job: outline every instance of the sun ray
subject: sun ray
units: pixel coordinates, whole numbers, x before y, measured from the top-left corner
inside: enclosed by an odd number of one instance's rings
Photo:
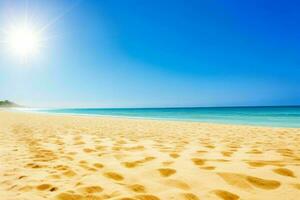
[[[48,23],[43,26],[39,31],[42,32],[44,31],[54,24],[61,19],[67,14],[72,11],[75,7],[79,5],[82,0],[77,0],[76,2],[72,4],[69,8],[65,9],[66,10],[54,18]]]

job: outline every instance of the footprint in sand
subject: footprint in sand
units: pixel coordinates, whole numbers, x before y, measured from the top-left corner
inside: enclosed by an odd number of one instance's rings
[[[118,145],[116,145],[112,147],[112,150],[118,152],[122,150],[122,147]]]
[[[51,192],[53,192],[58,190],[58,188],[57,187],[53,187],[48,190]]]
[[[122,162],[121,164],[127,168],[134,168],[138,166],[139,164],[139,162],[135,161],[131,162]]]
[[[245,162],[250,166],[253,167],[263,167],[267,165],[263,162],[257,161],[249,161]]]
[[[182,197],[186,200],[199,200],[199,199],[195,194],[191,193],[182,193],[181,196],[184,196]]]
[[[63,172],[63,176],[64,175],[68,177],[73,177],[78,174],[72,170],[65,170],[67,171]]]
[[[28,177],[24,175],[21,176],[19,176],[18,179],[22,179]]]
[[[207,151],[203,150],[197,150],[196,153],[201,154],[207,153]]]
[[[278,149],[277,152],[281,154],[283,156],[289,157],[293,157],[294,153],[291,149]]]
[[[53,167],[55,169],[61,171],[68,170],[69,168],[69,166],[63,165],[57,165]]]
[[[214,190],[213,193],[219,197],[224,200],[237,200],[241,198],[237,195],[227,191],[223,190]]]
[[[47,176],[52,179],[60,179],[61,177],[61,176],[57,174],[54,174]]]
[[[254,186],[259,188],[268,190],[273,189],[274,189],[278,188],[281,184],[280,182],[273,180],[269,180],[255,177],[251,176],[246,176],[246,180]]]
[[[135,199],[142,200],[161,200],[159,198],[153,195],[147,194],[143,195],[139,195],[135,196]]]
[[[273,180],[269,180],[251,176],[247,176],[242,174],[232,173],[218,173],[219,176],[230,185],[238,187],[244,189],[251,189],[251,185],[252,186],[263,189],[269,190],[278,188],[281,184],[280,182]]]
[[[96,171],[98,170],[94,168],[89,166],[86,164],[80,164],[79,166],[86,170],[95,172]]]
[[[148,162],[153,160],[157,158],[156,157],[150,156],[146,157],[143,159],[143,162]]]
[[[246,152],[249,154],[262,154],[262,151],[261,151],[257,149],[251,149],[253,150]]]
[[[89,153],[97,151],[95,149],[85,148],[82,150],[86,153]]]
[[[198,158],[193,158],[191,159],[194,164],[199,166],[200,165],[204,165],[205,164],[205,160]]]
[[[165,185],[172,187],[173,187],[183,190],[189,190],[190,188],[190,186],[184,182],[179,180],[171,179],[169,179],[165,181]]]
[[[266,161],[260,160],[262,161],[257,160],[259,161],[246,161],[246,162],[249,166],[256,167],[263,167],[268,165],[281,167],[285,165],[279,162],[281,161]]]
[[[89,193],[87,194],[102,192],[103,190],[103,188],[99,186],[87,186],[79,188],[79,191],[83,193]]]
[[[82,164],[87,164],[89,163],[85,160],[80,160],[79,163]]]
[[[44,168],[47,166],[45,165],[41,165],[33,163],[29,163],[24,167],[32,168],[33,169],[37,169]]]
[[[273,173],[274,172],[280,175],[285,176],[291,177],[295,177],[294,173],[292,173],[294,172],[290,170],[285,168],[276,168],[278,169],[273,169]]]
[[[105,177],[118,181],[120,181],[124,179],[124,177],[122,175],[115,172],[107,172],[103,174]]]
[[[159,171],[159,172],[161,176],[166,177],[168,177],[176,173],[176,170],[168,168],[162,168],[157,170]]]
[[[213,145],[205,145],[206,148],[214,149],[216,147]]]
[[[152,161],[153,160],[157,158],[150,156],[149,157],[145,157],[145,158],[140,160],[129,162],[122,162],[121,164],[127,168],[134,168],[146,162]]]
[[[165,161],[161,163],[163,164],[161,165],[168,166],[174,163],[173,161]]]
[[[99,163],[94,163],[93,166],[97,168],[103,168],[105,166],[103,164]]]
[[[180,155],[176,153],[170,153],[169,156],[175,159],[179,157],[180,157]]]
[[[80,136],[76,136],[72,138],[74,139],[73,140],[77,141],[82,139],[82,137]]]
[[[96,150],[101,151],[108,149],[107,148],[107,146],[106,146],[99,145],[95,147]]]
[[[77,154],[77,152],[69,152],[66,154],[73,156]]]
[[[124,148],[125,150],[130,151],[142,151],[146,148],[144,146],[140,145],[139,146],[127,147]]]
[[[145,193],[146,192],[146,188],[142,185],[138,184],[132,184],[134,185],[129,185],[128,188],[134,192],[141,193]]]
[[[56,199],[59,200],[103,200],[103,198],[99,196],[97,196],[92,194],[82,195],[71,193],[63,192],[65,193],[61,193],[56,196]]]
[[[81,195],[76,194],[72,194],[64,192],[65,193],[61,193],[56,196],[56,199],[59,200],[79,200],[83,199],[83,196]]]
[[[221,154],[225,157],[232,157],[230,156],[234,153],[233,152],[229,151],[222,151]]]
[[[47,190],[53,186],[49,184],[40,184],[42,185],[39,185],[35,188],[38,190],[42,191]]]
[[[241,174],[231,173],[218,173],[218,174],[227,184],[243,189],[250,189],[252,188],[250,184],[245,180],[245,176]]]
[[[201,169],[208,170],[214,170],[215,168],[215,166],[203,166],[205,167],[201,167]]]
[[[225,159],[216,159],[211,161],[222,162],[229,162],[231,160]]]

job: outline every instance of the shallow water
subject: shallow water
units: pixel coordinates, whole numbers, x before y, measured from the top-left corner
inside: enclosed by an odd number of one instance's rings
[[[39,109],[34,111],[52,113],[68,114],[111,116],[142,118],[186,121],[209,122],[217,123],[234,124],[257,125],[262,126],[285,127],[300,127],[300,106],[284,106],[282,107],[222,107],[176,108],[90,108],[56,109]]]

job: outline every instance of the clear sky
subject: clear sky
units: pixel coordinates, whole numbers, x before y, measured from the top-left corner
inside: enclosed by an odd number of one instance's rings
[[[150,107],[173,106],[229,106],[252,105],[300,105],[300,2],[296,0],[253,0],[249,1],[233,0],[119,0],[99,0],[95,1],[57,0],[48,1],[36,0],[0,0],[0,23],[1,31],[11,23],[17,23],[26,17],[26,9],[32,23],[39,28],[48,24],[43,33],[48,36],[38,54],[24,64],[8,53],[5,45],[0,44],[0,99],[8,99],[24,105],[43,107]]]

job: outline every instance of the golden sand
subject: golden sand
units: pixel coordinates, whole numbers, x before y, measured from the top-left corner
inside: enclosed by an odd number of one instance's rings
[[[104,199],[123,200],[209,200],[213,199],[226,200],[268,200],[300,200],[300,129],[274,128],[182,122],[171,122],[163,121],[97,117],[67,116],[58,116],[43,114],[28,114],[24,113],[0,111],[0,200],[40,200],[44,199],[63,200],[100,200]]]

